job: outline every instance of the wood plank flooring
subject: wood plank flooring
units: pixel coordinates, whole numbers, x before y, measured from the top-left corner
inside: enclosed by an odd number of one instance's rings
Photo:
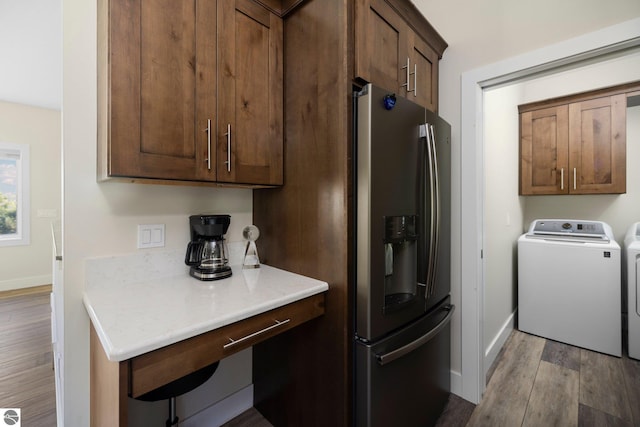
[[[21,408],[22,426],[35,427],[56,427],[55,392],[51,339],[50,286],[22,292],[0,293],[0,408]]]
[[[623,427],[640,426],[640,361],[626,357],[618,358],[582,349],[516,331],[512,333],[500,355],[489,381],[483,401],[476,407],[453,394],[438,423],[437,427],[516,426],[568,426],[593,427],[610,426]],[[49,288],[43,288],[32,294],[0,294],[0,408],[18,407],[22,409],[22,425],[32,427],[51,427],[56,425],[54,375],[52,363]],[[253,408],[227,423],[223,427],[273,427]]]
[[[493,368],[483,400],[476,406],[452,394],[444,411],[435,427],[513,427],[517,426],[540,427],[625,427],[640,426],[640,361],[626,357],[618,358],[586,350],[516,331],[509,337]],[[272,427],[258,412],[253,408],[222,427]]]
[[[578,426],[585,427],[618,426],[623,427],[640,426],[640,362],[626,357],[618,358],[533,336],[516,330],[511,334],[488,385],[483,399],[473,412],[466,426],[470,427],[487,426]]]

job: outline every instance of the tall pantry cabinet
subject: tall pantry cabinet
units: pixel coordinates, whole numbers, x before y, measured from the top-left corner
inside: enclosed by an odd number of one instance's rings
[[[403,70],[393,71],[392,67],[402,66],[402,61],[378,51],[388,62],[391,79],[355,70],[361,47],[358,43],[370,37],[385,41],[386,35],[376,34],[376,27],[366,27],[371,35],[361,35],[359,24],[363,2],[350,0],[307,0],[284,18],[285,108],[285,184],[282,188],[254,190],[254,223],[261,229],[261,237],[257,242],[262,261],[268,264],[329,282],[324,316],[254,347],[253,362],[254,404],[274,426],[352,426],[352,357],[354,289],[353,282],[353,122],[353,90],[368,81],[406,97],[395,85]],[[399,27],[407,26],[440,57],[447,45],[408,0],[379,0],[374,3],[401,20],[393,18]],[[425,93],[434,94],[437,83],[430,77]],[[430,102],[437,106],[436,98],[431,94]],[[431,28],[431,32],[423,33],[422,28]],[[414,19],[422,25],[412,24]],[[435,59],[432,68],[438,66]]]

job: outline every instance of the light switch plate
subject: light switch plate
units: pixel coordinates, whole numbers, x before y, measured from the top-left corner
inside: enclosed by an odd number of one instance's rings
[[[57,209],[53,208],[44,208],[40,209],[37,209],[37,217],[42,218],[56,218],[57,216]]]
[[[141,248],[165,247],[165,224],[143,224],[138,226],[138,242],[137,246],[139,249]]]

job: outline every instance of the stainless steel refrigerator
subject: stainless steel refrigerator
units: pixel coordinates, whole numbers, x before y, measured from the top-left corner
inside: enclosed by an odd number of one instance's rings
[[[450,320],[455,308],[450,302],[450,126],[435,114],[408,100],[369,84],[355,95],[356,118],[355,177],[355,220],[356,288],[354,365],[355,379],[355,425],[374,427],[381,426],[426,427],[435,423],[448,399],[450,388]]]

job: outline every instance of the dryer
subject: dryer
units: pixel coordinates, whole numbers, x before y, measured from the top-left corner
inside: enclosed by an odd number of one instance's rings
[[[621,310],[621,259],[620,246],[616,243],[610,226],[603,222],[557,219],[540,219],[532,222],[529,230],[518,239],[518,328],[522,331],[572,345],[620,357],[622,349]]]
[[[628,351],[629,357],[640,360],[640,221],[630,227],[625,237],[624,241],[626,266],[625,270],[626,284],[627,326]]]

